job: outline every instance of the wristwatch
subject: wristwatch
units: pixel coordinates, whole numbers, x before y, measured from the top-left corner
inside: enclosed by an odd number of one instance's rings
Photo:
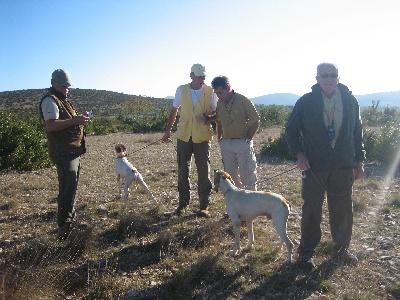
[[[251,139],[247,137],[246,137],[245,141],[247,141],[245,142],[249,144],[252,140],[253,139]]]

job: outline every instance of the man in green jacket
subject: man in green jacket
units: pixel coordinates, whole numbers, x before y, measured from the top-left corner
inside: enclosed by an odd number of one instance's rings
[[[41,116],[45,122],[46,133],[48,140],[49,156],[56,166],[57,170],[59,185],[59,190],[57,199],[58,205],[58,224],[59,228],[58,233],[61,239],[66,238],[71,230],[71,226],[75,218],[75,197],[77,189],[80,171],[80,157],[86,152],[84,136],[84,124],[90,120],[86,113],[79,115],[75,108],[68,99],[68,95],[72,82],[70,74],[66,70],[58,69],[52,72],[51,87],[41,100],[39,108]]]
[[[298,250],[299,256],[298,263],[300,267],[311,269],[315,267],[312,257],[321,237],[320,225],[322,218],[322,210],[325,194],[328,202],[330,228],[333,241],[333,258],[350,263],[356,262],[357,258],[348,252],[352,233],[353,218],[352,205],[352,189],[354,180],[363,177],[363,162],[365,158],[365,153],[362,138],[362,126],[358,102],[346,86],[339,83],[338,67],[331,63],[321,63],[317,68],[316,84],[312,87],[312,91],[304,95],[297,101],[286,125],[286,139],[290,150],[297,159],[297,166],[303,171],[302,192],[303,201],[301,227],[301,238]]]

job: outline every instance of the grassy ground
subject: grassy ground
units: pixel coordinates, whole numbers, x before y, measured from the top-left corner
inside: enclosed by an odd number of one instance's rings
[[[0,174],[0,299],[400,299],[399,273],[400,265],[399,218],[400,204],[398,172],[388,181],[384,170],[372,164],[366,165],[366,178],[355,183],[354,192],[354,229],[351,248],[360,260],[356,266],[334,265],[329,259],[331,242],[325,209],[322,227],[323,237],[316,254],[317,270],[305,272],[295,267],[281,265],[286,257],[286,248],[278,249],[278,237],[267,218],[258,218],[255,222],[255,248],[234,258],[227,256],[233,246],[233,232],[230,220],[226,216],[223,194],[211,194],[210,218],[198,218],[195,213],[198,208],[195,166],[192,170],[192,199],[189,207],[181,217],[165,217],[164,213],[173,211],[178,203],[175,143],[160,144],[161,134],[136,135],[119,133],[105,136],[92,136],[87,138],[88,153],[83,157],[81,178],[77,198],[77,221],[89,225],[81,230],[74,230],[66,241],[58,241],[56,233],[56,198],[58,184],[55,169],[51,168],[33,172]],[[292,204],[293,209],[288,222],[289,235],[296,247],[299,243],[301,211],[300,185],[302,177],[292,161],[283,161],[257,155],[260,189],[282,193]],[[127,212],[121,210],[123,201],[116,199],[117,191],[114,173],[114,144],[122,141],[128,148],[128,159],[142,174],[157,200],[152,201],[140,187],[132,192]],[[222,168],[218,145],[213,141],[211,161],[212,169]],[[255,140],[256,153],[268,136],[277,137],[278,129],[260,133]],[[247,242],[246,227],[242,226],[242,245]]]

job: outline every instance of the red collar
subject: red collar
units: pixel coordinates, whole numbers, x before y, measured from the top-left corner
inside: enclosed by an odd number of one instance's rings
[[[126,157],[126,154],[123,152],[121,152],[117,154],[117,158],[124,157]]]

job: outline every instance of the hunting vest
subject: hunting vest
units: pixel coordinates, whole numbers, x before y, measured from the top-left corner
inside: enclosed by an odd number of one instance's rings
[[[177,138],[185,142],[188,142],[191,136],[194,143],[199,143],[209,141],[212,139],[212,129],[211,125],[205,125],[201,123],[196,120],[196,116],[199,114],[204,114],[208,115],[211,114],[211,110],[210,105],[213,91],[211,87],[204,85],[202,92],[198,99],[196,105],[194,106],[191,98],[190,89],[190,82],[189,84],[183,85],[181,89],[181,104],[180,117],[179,122],[177,126],[177,130],[176,134]]]
[[[83,154],[86,152],[85,144],[85,140],[84,138],[85,134],[83,125],[76,125],[57,131],[46,131],[48,142],[49,155],[52,157],[64,155]],[[44,120],[41,106],[42,102],[45,98],[49,96],[53,98],[58,106],[59,112],[59,120],[63,120],[70,119],[77,115],[77,112],[71,103],[66,99],[63,101],[58,98],[50,89],[48,93],[47,92],[41,100],[39,107],[41,116]]]

